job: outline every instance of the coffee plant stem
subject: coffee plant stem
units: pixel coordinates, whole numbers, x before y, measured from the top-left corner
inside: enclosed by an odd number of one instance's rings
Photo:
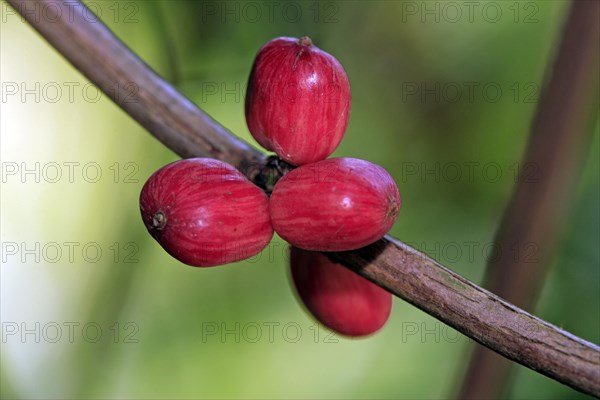
[[[586,158],[591,146],[598,107],[600,30],[599,25],[600,1],[570,1],[565,9],[570,9],[563,29],[558,33],[562,38],[556,54],[552,54],[544,86],[531,124],[528,142],[520,164],[520,174],[510,201],[504,213],[495,241],[497,248],[535,249],[535,257],[515,257],[505,252],[489,261],[483,286],[508,301],[528,311],[533,310],[551,264],[573,200]],[[464,399],[501,398],[506,396],[505,390],[509,381],[513,364],[484,347],[478,346],[474,350],[458,398]]]

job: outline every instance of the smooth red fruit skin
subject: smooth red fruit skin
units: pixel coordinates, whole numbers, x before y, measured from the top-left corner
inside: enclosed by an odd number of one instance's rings
[[[290,255],[291,276],[298,295],[308,310],[317,320],[330,329],[340,334],[353,337],[369,335],[377,331],[384,326],[390,315],[392,304],[392,297],[390,293],[358,275],[339,264],[332,262],[325,256],[317,252],[307,251],[292,247]]]
[[[364,160],[349,158],[334,158],[302,166],[291,171],[276,183],[270,199],[271,220],[275,231],[284,239],[294,246],[307,250],[322,251],[344,251],[357,249],[372,243],[384,236],[391,228],[397,218],[401,205],[400,195],[393,179],[383,168]]]
[[[261,48],[257,55],[249,78],[246,99],[246,120],[251,134],[263,147],[274,152],[280,157],[292,165],[299,165],[323,160],[333,153],[341,141],[347,127],[351,105],[351,95],[349,81],[341,64],[332,56],[313,45],[309,38],[280,37],[269,42]]]
[[[204,267],[219,265],[246,259],[260,252],[271,240],[273,233],[268,210],[268,199],[265,193],[249,181],[232,166],[217,160],[201,158],[176,161],[156,171],[145,184],[140,194],[140,208],[143,221],[150,234],[156,239],[167,252],[180,261],[191,266]]]

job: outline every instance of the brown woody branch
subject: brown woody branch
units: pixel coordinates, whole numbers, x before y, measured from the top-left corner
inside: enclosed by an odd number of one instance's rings
[[[521,174],[496,236],[495,244],[502,249],[512,248],[525,249],[529,244],[536,243],[536,260],[508,256],[507,251],[491,260],[487,268],[483,286],[512,303],[526,310],[533,309],[552,261],[556,246],[592,141],[598,106],[600,57],[598,50],[600,46],[600,1],[575,1],[569,3],[569,12],[554,61],[549,63],[546,80],[530,130],[529,140],[523,157]],[[503,397],[510,374],[512,364],[484,347],[476,346],[458,398],[465,399],[498,398]]]
[[[600,396],[600,347],[576,337],[521,310],[444,267],[425,255],[389,236],[363,249],[330,255],[358,273],[470,337],[508,358],[581,391]],[[69,61],[160,141],[182,157],[213,157],[230,163],[254,178],[267,162],[266,157],[222,127],[161,78],[137,57],[100,22],[91,22],[82,15],[84,6],[73,1],[59,3],[53,0],[7,0],[35,29]],[[62,18],[46,18],[40,13],[22,13],[48,3],[62,7]],[[114,88],[129,87],[133,84],[138,91],[133,101],[126,102]]]

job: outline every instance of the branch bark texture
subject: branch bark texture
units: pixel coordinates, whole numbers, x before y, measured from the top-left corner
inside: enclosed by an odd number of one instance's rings
[[[546,80],[530,130],[529,140],[521,164],[521,173],[511,199],[506,209],[495,240],[497,247],[503,249],[515,248],[521,250],[521,257],[512,257],[505,252],[492,260],[487,267],[483,286],[496,294],[526,310],[533,309],[555,253],[555,249],[574,195],[592,139],[599,101],[600,39],[600,1],[574,1],[569,2],[569,11],[554,61],[549,63]],[[467,399],[496,398],[503,397],[510,375],[512,365],[484,347],[477,347],[474,351],[458,398]],[[525,249],[535,249],[534,257],[522,257]]]
[[[328,254],[332,258],[341,262],[361,275],[504,356],[581,391],[600,396],[600,347],[580,339],[521,310],[437,263],[427,256],[389,236],[358,251]],[[182,157],[213,157],[234,165],[252,178],[253,172],[248,171],[267,164],[266,157],[233,135],[198,108],[154,72],[113,35],[107,27],[98,22],[90,22],[82,15],[83,5],[74,6],[74,1],[61,3],[54,0],[7,0],[37,31],[69,61],[152,134]],[[36,18],[34,14],[22,12],[51,3],[61,6],[63,17],[58,19]],[[139,89],[134,102],[125,102],[110,91],[116,85],[134,85]]]

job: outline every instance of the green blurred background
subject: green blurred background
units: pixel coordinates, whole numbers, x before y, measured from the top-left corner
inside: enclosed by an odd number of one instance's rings
[[[278,237],[268,249],[251,260],[219,268],[193,269],[171,259],[147,233],[139,217],[138,194],[145,179],[156,169],[177,158],[92,86],[2,1],[1,50],[2,265],[1,274],[1,398],[265,398],[364,399],[447,398],[455,394],[473,342],[397,298],[389,324],[372,338],[355,340],[338,337],[317,326],[297,302],[288,282],[286,246]],[[493,235],[510,193],[546,68],[568,7],[565,1],[513,2],[463,2],[311,2],[108,1],[87,2],[129,47],[223,125],[252,143],[243,116],[244,86],[256,51],[272,37],[310,35],[316,45],[336,56],[346,69],[352,86],[353,104],[348,132],[336,155],[364,158],[384,166],[395,178],[402,194],[403,210],[391,233],[477,283],[481,280]],[[598,126],[549,278],[535,312],[542,318],[594,343],[600,343],[599,167]],[[511,398],[577,398],[586,396],[519,366],[511,382]]]

